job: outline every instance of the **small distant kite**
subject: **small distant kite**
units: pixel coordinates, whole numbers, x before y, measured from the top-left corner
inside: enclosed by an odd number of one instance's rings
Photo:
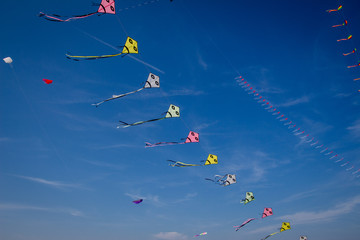
[[[45,79],[43,79],[44,83],[49,84],[53,83],[53,80]]]
[[[331,26],[334,28],[337,27],[345,26],[349,23],[348,22],[347,20],[343,20],[345,21],[341,24]]]
[[[12,63],[13,61],[11,57],[5,57],[7,58],[3,58],[3,61],[8,64]]]
[[[300,239],[298,240],[307,240],[307,236],[300,236]]]
[[[336,42],[345,41],[352,39],[352,35],[350,35],[346,38],[336,40],[338,41]]]
[[[86,60],[90,60],[106,58],[115,57],[124,54],[123,56],[127,55],[128,54],[138,54],[138,52],[137,41],[129,37],[128,36],[124,46],[122,46],[118,47],[123,49],[122,50],[120,53],[107,55],[91,56],[76,56],[68,54],[66,54],[66,56],[67,58],[75,61]]]
[[[236,183],[236,178],[235,174],[227,174],[222,176],[220,175],[216,175],[215,174],[214,179],[206,178],[205,179],[216,183],[217,184],[224,186],[227,186]]]
[[[210,165],[214,164],[218,164],[217,156],[210,153],[206,161],[201,161],[206,163],[202,164],[189,164],[177,161],[170,160],[166,160],[168,161],[172,163],[173,164],[169,164],[170,166],[175,167],[184,167],[201,166]]]
[[[160,146],[171,145],[182,144],[195,142],[199,142],[199,133],[198,133],[191,131],[190,131],[187,138],[181,139],[186,141],[182,142],[160,142],[152,144],[147,142],[145,144],[147,145],[144,147],[153,147]]]
[[[325,11],[327,12],[334,12],[338,11],[342,9],[342,5],[341,5],[336,9],[331,9]]]
[[[290,224],[289,222],[283,222],[279,232],[276,232],[269,235],[262,239],[263,240],[264,240],[270,237],[271,236],[284,231],[291,229]]]
[[[351,68],[360,66],[360,61],[358,64],[350,66],[347,66],[347,68]]]
[[[239,226],[234,226],[235,229],[236,227],[235,231],[237,231],[244,226],[254,220],[255,220],[255,218],[251,218],[249,219],[244,222]]]
[[[98,14],[99,16],[107,13],[111,14],[115,14],[115,1],[113,0],[102,0],[100,4],[93,4],[99,6],[98,10],[95,12],[90,13],[81,15],[74,15],[70,17],[57,15],[58,14],[46,14],[42,12],[40,12],[38,16],[50,21],[59,22],[67,22],[73,20],[75,20],[88,17],[93,15]]]
[[[142,88],[139,89],[134,91],[118,95],[114,95],[110,98],[104,100],[100,102],[93,104],[91,104],[97,107],[101,104],[105,102],[123,97],[140,91],[144,89],[153,88],[158,88],[160,87],[159,76],[158,76],[154,74],[150,73],[147,80]]]
[[[138,204],[144,201],[142,200],[144,199],[140,199],[132,201],[133,203]]]
[[[137,125],[144,124],[144,123],[156,121],[161,120],[168,118],[180,117],[180,111],[179,107],[171,104],[167,112],[164,113],[166,113],[165,117],[159,118],[144,121],[140,121],[133,123],[129,123],[131,124],[121,121],[119,121],[121,124],[123,128],[124,128]],[[120,128],[120,126],[116,127],[119,128]]]
[[[252,192],[246,192],[246,196],[244,200],[243,198],[240,202],[241,203],[247,204],[248,203],[254,200],[255,200],[254,196]]]
[[[352,51],[347,53],[343,53],[344,56],[351,55],[349,54],[354,54],[357,50],[355,47]]]
[[[273,215],[273,213],[272,208],[264,208],[264,213],[263,211],[262,218],[263,218]]]
[[[198,234],[193,237],[195,237],[202,236],[207,234],[207,232],[203,232],[203,233]]]

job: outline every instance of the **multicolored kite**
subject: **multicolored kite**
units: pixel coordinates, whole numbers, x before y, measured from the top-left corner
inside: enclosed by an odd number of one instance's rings
[[[207,234],[207,232],[203,232],[203,233],[198,234],[193,237],[195,237],[202,236]]]
[[[242,203],[246,204],[248,203],[254,200],[255,200],[254,196],[252,192],[247,192],[246,195],[245,199],[243,199],[239,202]]]
[[[354,54],[355,53],[357,49],[355,47],[351,52],[345,53],[343,53],[344,56],[351,55],[349,54]]]
[[[124,46],[119,46],[122,47],[122,51],[120,53],[107,55],[91,56],[76,56],[68,54],[66,54],[66,57],[69,59],[76,61],[85,60],[89,60],[107,58],[119,56],[123,54],[126,54],[122,56],[124,56],[131,53],[132,54],[138,54],[138,52],[137,41],[129,37],[128,36]]]
[[[327,11],[325,12],[333,12],[338,11],[342,9],[342,5],[341,5],[336,9],[325,10]]]
[[[161,120],[168,118],[180,117],[180,111],[179,107],[171,104],[167,112],[164,113],[166,113],[165,117],[148,120],[144,121],[140,121],[133,123],[130,124],[122,121],[119,121],[121,124],[123,128],[129,127],[132,126],[139,125],[144,123],[156,121]],[[119,128],[120,128],[120,126],[116,127]]]
[[[345,21],[341,24],[331,26],[334,27],[332,28],[337,27],[345,26],[349,23],[348,22],[347,20],[343,20]]]
[[[276,232],[269,235],[262,239],[263,240],[264,240],[270,237],[271,236],[284,231],[291,229],[290,224],[289,222],[283,222],[279,232]]]
[[[236,178],[235,174],[227,174],[222,176],[220,175],[216,175],[215,174],[214,179],[206,178],[205,179],[216,183],[217,184],[224,186],[227,186],[236,183]]]
[[[70,17],[57,15],[58,14],[46,14],[42,12],[40,12],[38,16],[50,21],[59,22],[67,22],[73,20],[75,20],[91,16],[97,14],[100,16],[106,13],[113,14],[115,14],[115,1],[113,0],[102,0],[100,4],[93,4],[99,6],[98,10],[95,12],[90,13],[81,15],[74,15]]]
[[[346,38],[342,39],[338,39],[337,42],[350,40],[352,37],[352,35],[350,35]]]
[[[145,144],[147,145],[144,147],[151,147],[162,146],[169,145],[182,144],[195,142],[199,142],[199,133],[198,133],[191,131],[190,131],[187,138],[181,140],[186,140],[183,142],[160,142],[152,144],[147,142]]]
[[[360,66],[360,61],[358,64],[350,66],[347,66],[347,68],[351,68]]]
[[[254,220],[255,220],[255,218],[251,218],[249,219],[244,222],[239,226],[232,226],[237,229],[234,230],[237,231],[244,226],[250,222]]]
[[[104,100],[100,102],[91,105],[93,105],[97,107],[101,104],[105,102],[123,97],[128,95],[131,94],[138,92],[144,89],[151,88],[158,88],[160,87],[159,76],[158,76],[154,74],[150,73],[147,80],[142,88],[139,89],[134,91],[118,95],[114,95],[110,98]]]

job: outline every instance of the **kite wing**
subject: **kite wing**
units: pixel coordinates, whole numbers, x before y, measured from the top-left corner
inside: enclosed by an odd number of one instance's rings
[[[246,204],[254,200],[255,200],[254,196],[252,192],[247,192],[246,195],[245,199],[241,200],[240,203],[242,203]]]
[[[272,208],[264,208],[264,211],[262,215],[262,218],[266,218],[265,217],[273,215],[273,213]]]
[[[101,15],[107,13],[111,14],[115,14],[115,1],[113,0],[102,0],[99,6],[98,10],[99,11],[81,15],[74,15],[69,17],[65,16],[61,16],[57,14],[46,14],[42,12],[40,12],[38,16],[43,18],[49,21],[60,22],[67,22],[73,20],[75,20],[88,17],[97,14]],[[99,4],[94,4],[97,5]]]
[[[94,56],[78,56],[67,54],[66,55],[67,58],[76,61],[85,60],[89,60],[107,58],[119,56],[123,54],[138,53],[137,45],[137,41],[129,37],[128,36],[125,44],[123,47],[122,52],[115,54],[104,55]]]
[[[239,226],[235,226],[233,227],[237,229],[234,229],[237,231],[244,226],[250,222],[254,220],[255,220],[255,218],[251,218],[249,219],[244,222]]]
[[[300,236],[300,240],[307,240],[307,236]]]
[[[168,161],[172,163],[173,164],[169,164],[170,166],[175,167],[175,166],[178,167],[185,167],[198,166],[202,166],[198,164],[189,164],[177,161],[170,160],[166,160]]]

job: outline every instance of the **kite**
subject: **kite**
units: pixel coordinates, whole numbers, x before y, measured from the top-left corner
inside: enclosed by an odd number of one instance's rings
[[[124,46],[123,46],[119,46],[120,49],[122,47],[122,51],[120,53],[114,54],[105,55],[93,56],[76,56],[68,54],[66,54],[66,57],[69,59],[76,61],[85,60],[89,60],[106,58],[115,57],[124,54],[126,54],[122,56],[126,56],[128,54],[138,54],[138,52],[137,41],[129,37],[127,37],[127,39]]]
[[[140,199],[132,201],[133,203],[138,204],[144,201],[142,200],[144,199]]]
[[[44,83],[49,84],[53,83],[53,80],[45,79],[43,79]]]
[[[246,204],[248,203],[254,200],[255,200],[255,199],[252,192],[247,192],[246,195],[245,199],[243,199],[239,202],[242,203]]]
[[[271,236],[284,231],[291,229],[290,224],[289,222],[283,222],[279,232],[276,232],[269,235],[262,239],[263,240],[264,240],[270,237]]]
[[[330,12],[328,13],[338,11],[342,9],[342,5],[341,5],[336,9],[325,10],[327,11],[325,12]]]
[[[351,68],[360,66],[360,61],[358,64],[350,66],[347,66],[347,68]]]
[[[273,213],[272,208],[264,208],[264,212],[262,214],[262,218],[263,218],[273,215]]]
[[[342,39],[338,39],[337,42],[349,40],[352,38],[352,35],[350,35],[346,38]]]
[[[360,78],[356,78],[356,79],[353,80],[356,81],[360,80]]]
[[[207,234],[207,232],[203,232],[203,233],[198,234],[193,237],[195,237],[202,236]]]
[[[173,163],[169,165],[171,166],[174,167],[185,167],[198,166],[202,166],[216,164],[218,163],[217,156],[210,153],[206,161],[200,161],[205,163],[201,165],[202,164],[189,164],[177,161],[170,160],[166,160]]]
[[[140,91],[144,89],[151,88],[158,88],[160,87],[159,76],[158,76],[154,74],[150,73],[147,80],[142,88],[138,89],[134,91],[118,95],[114,95],[110,98],[104,100],[100,102],[93,104],[91,104],[97,107],[101,104],[105,102],[123,97]]]
[[[81,15],[74,15],[70,17],[57,15],[58,14],[46,14],[42,12],[40,12],[38,16],[50,21],[59,22],[66,22],[83,18],[98,14],[98,16],[108,13],[111,14],[115,14],[115,1],[113,0],[102,0],[100,4],[92,4],[95,5],[99,5],[98,11],[90,13]]]
[[[251,218],[249,219],[244,222],[239,226],[234,226],[235,229],[236,227],[235,231],[237,231],[244,226],[250,222],[254,220],[255,220],[255,218]]]
[[[147,142],[145,144],[147,145],[144,147],[149,147],[162,146],[169,145],[182,144],[195,142],[199,142],[199,133],[198,133],[191,131],[190,131],[187,138],[185,139],[180,139],[182,140],[186,140],[183,142],[160,142],[152,144]]]
[[[354,54],[357,50],[355,47],[352,51],[347,53],[343,53],[344,56],[351,55],[349,54]]]
[[[331,26],[334,28],[335,27],[345,26],[349,23],[348,22],[347,20],[343,20],[345,21],[341,24]]]
[[[165,114],[166,113],[165,117],[159,118],[144,121],[140,121],[133,123],[129,123],[131,124],[121,121],[119,121],[121,124],[123,128],[124,128],[137,125],[144,124],[144,123],[156,121],[161,120],[168,118],[180,117],[180,108],[177,106],[171,104],[167,112],[163,113]],[[119,128],[120,128],[120,126],[116,127]]]
[[[7,58],[3,58],[3,61],[8,64],[12,63],[13,61],[11,57],[5,57]]]
[[[227,186],[236,183],[236,178],[235,174],[227,174],[223,176],[219,175],[215,175],[214,178],[214,179],[205,178],[205,180],[208,180],[216,183],[217,184],[224,186]]]
[[[307,240],[307,236],[300,236],[300,239],[298,240]]]

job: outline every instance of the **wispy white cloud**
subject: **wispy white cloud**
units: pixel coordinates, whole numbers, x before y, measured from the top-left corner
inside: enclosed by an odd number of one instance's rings
[[[331,221],[337,218],[338,216],[346,214],[352,212],[355,207],[360,204],[360,195],[358,195],[349,200],[336,205],[327,210],[321,211],[313,211],[315,212],[307,211],[299,212],[292,214],[277,217],[277,219],[280,219],[289,221],[293,224],[307,224],[314,223],[318,222]]]
[[[185,240],[189,238],[185,235],[177,232],[161,232],[159,233],[154,235],[154,237],[158,239],[171,240]]]
[[[207,70],[208,66],[207,64],[203,59],[199,52],[197,50],[197,57],[199,65],[203,67],[204,70]]]
[[[346,129],[350,131],[351,135],[358,138],[360,137],[360,119],[357,120],[350,126],[346,128]]]
[[[0,142],[6,142],[10,141],[10,139],[5,137],[0,137]]]
[[[294,99],[291,99],[286,102],[276,105],[279,107],[288,107],[300,104],[309,102],[310,101],[310,97],[306,96],[302,96],[302,97]]]
[[[61,189],[72,188],[84,188],[79,184],[73,184],[65,183],[57,181],[52,181],[40,178],[32,177],[17,175],[11,175],[13,176],[24,179],[34,182],[43,184],[48,186],[57,188]]]
[[[96,166],[107,167],[115,169],[124,169],[124,166],[116,164],[114,164],[98,161],[91,161],[85,160],[83,161]]]
[[[281,200],[281,202],[291,202],[306,198],[313,196],[317,193],[318,189],[313,189],[311,190],[302,192],[294,194],[288,197]]]
[[[185,89],[185,88],[183,89],[173,90],[168,93],[164,93],[164,95],[169,97],[172,96],[194,96],[203,95],[204,93],[203,91],[190,89]]]
[[[8,203],[0,203],[0,211],[19,211],[24,210],[41,211],[59,213],[63,213],[78,217],[81,217],[85,215],[80,211],[76,209],[66,208],[50,208],[35,206],[18,204]]]
[[[196,194],[198,193],[189,193],[187,194],[182,198],[175,201],[174,203],[178,203],[187,201],[191,200],[198,195]]]

